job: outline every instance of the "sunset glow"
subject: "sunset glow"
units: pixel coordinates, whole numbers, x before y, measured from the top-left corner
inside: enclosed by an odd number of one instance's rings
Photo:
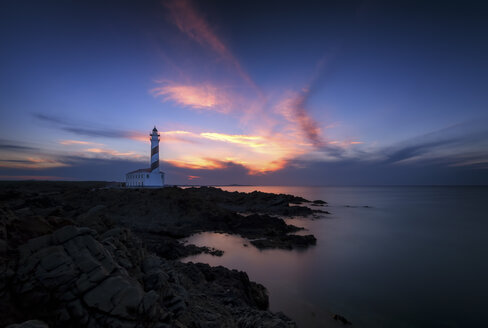
[[[169,184],[188,183],[316,184],[317,175],[326,183],[342,184],[373,183],[387,172],[392,177],[380,181],[389,184],[413,174],[415,183],[474,181],[486,168],[488,141],[486,109],[486,52],[467,39],[483,40],[484,29],[462,23],[432,9],[424,8],[431,16],[416,16],[409,5],[392,4],[388,6],[370,3],[297,3],[215,2],[187,0],[150,1],[95,5],[90,1],[55,5],[30,3],[23,6],[9,1],[3,19],[9,32],[4,37],[2,110],[0,140],[0,174],[15,176],[63,176],[84,179],[123,180],[126,172],[151,165],[149,132],[156,126],[160,134],[159,158]]]

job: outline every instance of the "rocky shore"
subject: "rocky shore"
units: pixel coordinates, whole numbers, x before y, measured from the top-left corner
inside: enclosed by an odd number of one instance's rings
[[[198,263],[181,263],[178,258],[203,252],[221,256],[221,251],[193,245],[185,245],[179,240],[200,231],[214,231],[236,234],[249,239],[254,246],[260,248],[287,248],[307,247],[317,242],[312,235],[301,236],[292,234],[302,228],[286,224],[282,217],[321,215],[327,212],[307,207],[302,204],[326,205],[321,201],[310,202],[300,197],[255,192],[247,194],[226,192],[216,188],[203,187],[199,188],[128,189],[112,188],[101,182],[0,182],[0,325],[15,327],[295,327],[295,323],[281,313],[273,313],[268,310],[268,297],[265,287],[249,280],[246,273]]]

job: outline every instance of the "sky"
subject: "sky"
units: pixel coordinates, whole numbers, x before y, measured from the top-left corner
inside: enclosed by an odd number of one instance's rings
[[[331,1],[49,1],[1,0],[0,10],[0,180],[34,179],[45,180],[93,180],[124,181],[125,173],[150,166],[149,133],[155,125],[161,134],[160,161],[168,184],[337,185],[452,185],[488,184],[488,5],[482,1]]]

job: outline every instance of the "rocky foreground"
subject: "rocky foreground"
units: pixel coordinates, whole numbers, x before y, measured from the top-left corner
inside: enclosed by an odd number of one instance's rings
[[[202,231],[216,231],[237,234],[250,239],[254,246],[262,248],[288,248],[307,247],[317,242],[312,235],[302,236],[290,234],[302,228],[286,224],[282,217],[314,215],[327,212],[298,205],[305,203],[324,207],[323,201],[310,202],[296,196],[261,193],[232,193],[209,187],[196,188],[130,189],[107,188],[105,183],[1,182],[0,188],[0,326],[25,327],[296,327],[284,314],[268,312],[268,296],[264,286],[250,281],[246,273],[221,267],[211,267],[205,264],[181,263],[177,258],[201,252],[209,252],[219,256],[220,251],[181,243],[180,239]]]

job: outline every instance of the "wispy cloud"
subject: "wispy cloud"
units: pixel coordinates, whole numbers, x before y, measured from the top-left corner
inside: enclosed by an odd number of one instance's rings
[[[42,169],[60,167],[69,166],[69,164],[65,162],[56,159],[41,157],[29,157],[25,159],[4,159],[0,160],[0,167],[7,168],[19,168],[38,169]]]
[[[134,152],[121,152],[113,149],[103,148],[87,148],[82,150],[89,153],[93,153],[104,157],[124,157],[134,159],[142,158],[143,156]]]
[[[101,144],[87,141],[77,140],[63,140],[59,142],[59,143],[63,145],[103,145]]]
[[[36,149],[36,148],[28,146],[22,145],[17,144],[10,141],[4,140],[5,141],[0,140],[0,150],[11,151],[31,151]]]
[[[64,125],[68,124],[66,121],[61,118],[55,116],[43,114],[41,113],[33,113],[32,115],[36,118],[43,121],[60,125]]]
[[[480,120],[466,122],[458,124],[433,132],[401,142],[386,148],[379,151],[380,158],[386,163],[402,165],[410,164],[435,163],[453,166],[476,166],[483,165],[488,162],[488,119],[478,119]]]
[[[322,137],[322,132],[320,126],[308,113],[305,108],[305,104],[308,98],[308,88],[298,93],[293,92],[278,105],[276,109],[281,115],[290,122],[297,125],[300,129],[302,135],[316,147],[322,147],[325,143]]]
[[[79,136],[92,137],[112,138],[117,139],[134,139],[140,136],[140,132],[116,129],[108,127],[90,127],[85,123],[74,122],[71,120],[60,118],[56,116],[33,113],[32,115],[36,118],[42,121],[54,124],[55,127],[64,131],[72,133]],[[70,144],[74,144],[78,141],[72,139]],[[85,142],[91,143],[88,141],[80,141]],[[70,141],[65,141],[69,143]]]
[[[254,82],[242,67],[239,61],[232,53],[223,41],[218,37],[202,14],[198,12],[191,0],[170,0],[164,2],[165,5],[169,12],[169,18],[172,23],[176,25],[178,29],[190,38],[204,47],[209,48],[234,67],[239,76],[252,87],[257,90],[259,90]]]
[[[76,180],[78,179],[68,177],[52,176],[45,176],[25,175],[0,175],[0,180],[14,180],[12,181],[21,180],[45,180],[49,181],[54,180]]]

